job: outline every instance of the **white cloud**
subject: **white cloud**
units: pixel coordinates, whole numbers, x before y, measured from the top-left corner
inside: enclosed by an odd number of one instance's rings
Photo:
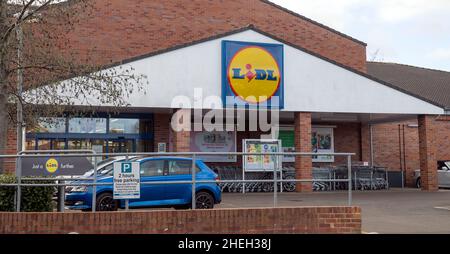
[[[342,30],[347,22],[348,21],[344,18],[349,16],[347,14],[350,9],[358,5],[362,0],[341,0],[337,1],[323,0],[270,0],[273,2],[307,17],[311,19],[324,24],[338,30]]]
[[[432,13],[450,9],[450,0],[336,0],[332,1],[328,0],[270,0],[273,2],[313,19],[338,29],[343,29],[345,24],[356,17],[364,21],[368,21],[367,17],[358,12],[358,10],[364,10],[365,13],[374,13],[375,22],[389,22],[393,23],[413,19],[419,16],[429,15],[432,19]]]
[[[438,60],[450,60],[450,48],[439,48],[432,51],[428,54],[428,57]]]
[[[446,0],[385,0],[383,1],[377,1],[377,11],[379,16],[382,21],[389,22],[396,22],[414,19],[420,16],[429,14],[450,7],[450,1]]]
[[[438,69],[450,70],[450,24],[449,20],[450,6],[450,0],[270,0],[291,10],[367,43],[367,58],[371,59],[389,61],[421,66],[426,66]]]

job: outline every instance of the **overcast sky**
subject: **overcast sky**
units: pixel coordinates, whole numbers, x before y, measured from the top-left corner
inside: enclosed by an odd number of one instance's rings
[[[450,0],[270,0],[273,2],[348,35],[367,43],[367,59],[371,60],[400,63],[442,70],[450,71]]]

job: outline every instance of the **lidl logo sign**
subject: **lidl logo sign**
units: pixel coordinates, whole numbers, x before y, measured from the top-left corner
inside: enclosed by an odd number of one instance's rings
[[[246,106],[255,106],[269,108],[283,108],[283,45],[227,41],[223,41],[222,45],[223,63],[223,76],[222,95],[225,107]]]
[[[47,160],[45,164],[45,168],[47,171],[47,172],[51,173],[55,173],[58,169],[59,168],[59,164],[57,160],[53,158],[51,158]]]

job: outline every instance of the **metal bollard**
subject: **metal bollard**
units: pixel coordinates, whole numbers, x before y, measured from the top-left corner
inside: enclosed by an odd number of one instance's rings
[[[129,209],[129,199],[125,199],[125,210],[128,211]],[[129,160],[128,155],[127,153],[125,160],[125,162],[128,162]]]
[[[351,168],[351,157],[349,154],[347,157],[348,176],[348,205],[351,206],[352,204],[352,185]]]
[[[21,210],[21,187],[22,169],[22,157],[19,155],[17,162],[17,172],[16,170],[17,178],[17,192],[16,199],[17,197],[16,204],[16,212],[20,212]]]
[[[96,193],[97,185],[96,187],[97,181],[97,166],[98,168],[97,161],[97,157],[95,151],[94,153],[94,171],[93,184],[92,189],[93,187],[92,198],[92,212],[95,212],[96,210],[96,199],[97,195]]]
[[[273,179],[274,181],[273,180],[274,186],[274,194],[273,207],[276,207],[277,205],[277,190],[278,186],[277,177],[277,167],[274,167]]]
[[[65,208],[65,186],[58,186],[58,212],[64,212]]]
[[[192,182],[191,199],[192,197],[191,205],[193,210],[197,209],[196,208],[196,174],[195,169],[196,159],[195,152],[192,156]]]

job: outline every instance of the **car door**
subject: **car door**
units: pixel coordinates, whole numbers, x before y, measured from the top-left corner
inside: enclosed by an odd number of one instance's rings
[[[167,159],[168,175],[166,179],[170,181],[192,181],[192,160],[180,159]],[[181,183],[179,184],[171,184],[167,186],[166,191],[167,197],[167,201],[173,204],[185,204],[190,203],[192,193],[191,192],[191,183]]]
[[[141,181],[141,192],[140,199],[130,200],[130,207],[143,207],[164,205],[164,202],[166,198],[166,194],[164,189],[164,185],[160,184],[144,184],[149,183],[161,181],[166,181],[165,177],[167,174],[166,164],[165,160],[159,159],[152,159],[150,160],[142,161],[140,165]]]

